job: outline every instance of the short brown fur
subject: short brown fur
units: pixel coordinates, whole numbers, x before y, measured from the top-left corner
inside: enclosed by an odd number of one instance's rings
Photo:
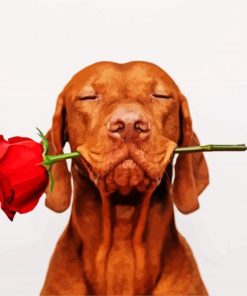
[[[156,65],[145,62],[133,62],[122,64],[107,62],[101,62],[92,65],[77,73],[66,86],[58,99],[52,126],[47,135],[50,145],[50,154],[62,153],[64,143],[68,141],[72,151],[78,150],[83,156],[72,161],[73,195],[72,211],[69,222],[58,242],[52,257],[41,295],[207,295],[193,255],[185,239],[178,233],[174,221],[173,202],[182,213],[189,213],[199,208],[198,197],[208,183],[208,172],[206,163],[202,153],[179,155],[176,161],[174,182],[172,182],[173,151],[178,146],[198,145],[199,142],[193,130],[187,101],[171,78]],[[54,211],[61,212],[69,208],[71,192],[70,174],[64,161],[53,166],[52,172],[55,179],[55,187],[51,194],[47,194],[46,205]]]

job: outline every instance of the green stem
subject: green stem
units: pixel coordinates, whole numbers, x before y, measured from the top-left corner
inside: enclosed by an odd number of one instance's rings
[[[211,144],[202,146],[182,147],[179,147],[175,149],[174,153],[187,153],[200,152],[204,152],[223,151],[245,151],[247,150],[247,146],[245,144],[227,145],[218,145]]]
[[[245,151],[247,150],[247,146],[245,144],[227,145],[220,145],[208,144],[210,145],[199,146],[183,147],[179,147],[175,149],[174,153],[188,153],[203,152],[224,151]],[[43,165],[45,165],[49,166],[59,161],[65,160],[67,159],[76,158],[80,156],[80,152],[73,152],[69,153],[56,155],[45,155],[44,158]]]
[[[76,158],[80,156],[80,153],[78,152],[70,152],[72,153],[68,153],[56,155],[45,155],[43,163],[43,165],[51,165],[59,161],[65,160],[67,159]]]

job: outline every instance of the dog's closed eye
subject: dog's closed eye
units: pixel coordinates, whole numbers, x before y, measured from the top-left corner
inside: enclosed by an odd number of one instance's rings
[[[90,100],[94,100],[98,98],[98,96],[96,95],[86,95],[84,96],[77,96],[76,99],[81,101]]]
[[[171,95],[159,94],[152,94],[153,97],[161,99],[172,99],[172,96]]]

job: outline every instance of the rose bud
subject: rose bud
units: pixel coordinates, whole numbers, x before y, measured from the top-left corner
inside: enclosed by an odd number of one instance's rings
[[[34,209],[45,190],[48,184],[49,180],[48,172],[44,166],[42,166],[43,158],[43,146],[29,138],[17,137],[13,137],[7,140],[5,140],[0,134],[0,199],[1,207],[10,220],[12,221],[16,212],[22,213],[26,213]]]

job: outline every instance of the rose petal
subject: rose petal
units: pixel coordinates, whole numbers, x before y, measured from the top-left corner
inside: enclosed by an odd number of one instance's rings
[[[2,135],[0,135],[0,160],[1,160],[7,151],[9,146],[8,142],[6,141]]]
[[[12,221],[14,217],[15,213],[16,212],[11,210],[9,205],[10,205],[14,197],[14,192],[11,188],[9,181],[5,175],[0,171],[0,198],[1,208],[5,213],[10,220]]]
[[[39,145],[34,146],[32,150],[28,147],[19,145],[12,145],[10,146],[9,146],[7,151],[0,161],[0,165],[3,172],[4,171],[6,175],[12,175],[13,171],[18,170],[16,171],[20,171],[23,169],[28,169],[29,165],[31,167],[40,163],[43,161],[42,153],[43,151],[41,146]]]
[[[31,139],[27,137],[23,137],[15,136],[16,137],[12,137],[8,139],[9,144],[18,144],[23,145],[24,142],[28,142],[32,143],[37,144],[36,142]]]
[[[25,171],[24,174],[15,180],[17,183],[12,181],[11,186],[15,192],[15,196],[12,202],[11,207],[12,210],[15,210],[21,213],[30,211],[34,208],[33,204],[36,205],[41,195],[37,196],[36,192],[38,192],[41,190],[45,190],[48,184],[49,180],[48,174],[45,168],[40,166],[41,167],[30,170]],[[35,199],[37,202],[35,203]]]

